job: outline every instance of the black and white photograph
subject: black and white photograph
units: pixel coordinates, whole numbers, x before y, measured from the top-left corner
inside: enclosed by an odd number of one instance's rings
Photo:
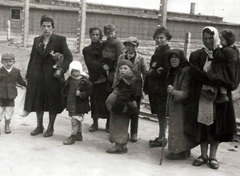
[[[238,176],[240,172],[240,54],[240,0],[136,0],[0,0],[0,176],[172,176]]]

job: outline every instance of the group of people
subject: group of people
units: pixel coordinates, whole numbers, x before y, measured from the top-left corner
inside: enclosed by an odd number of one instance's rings
[[[13,67],[15,59],[13,54],[5,53],[1,56],[0,81],[1,86],[0,101],[0,120],[5,117],[5,133],[12,133],[9,126],[14,110],[14,100],[17,95],[16,83],[26,87],[26,95],[24,110],[28,112],[36,112],[37,120],[37,126],[31,133],[32,137],[44,132],[43,121],[44,112],[49,112],[49,123],[43,137],[49,137],[53,135],[56,116],[66,108],[71,118],[72,132],[70,136],[63,144],[70,145],[83,140],[82,129],[82,123],[85,114],[90,111],[93,122],[89,129],[90,132],[98,131],[98,119],[106,119],[106,130],[109,134],[109,141],[115,145],[105,151],[109,153],[127,153],[127,141],[138,142],[138,119],[140,108],[140,104],[143,94],[148,95],[152,114],[156,114],[158,118],[159,133],[157,138],[149,141],[149,147],[164,147],[168,144],[169,153],[165,157],[172,160],[187,159],[191,154],[191,149],[199,145],[201,149],[201,155],[191,164],[198,167],[207,162],[211,168],[216,169],[220,166],[216,156],[217,150],[220,142],[231,141],[236,131],[236,123],[231,92],[238,87],[240,79],[240,71],[239,50],[234,46],[235,38],[233,31],[226,29],[218,33],[216,28],[209,26],[202,29],[201,34],[204,47],[193,52],[187,60],[182,49],[171,49],[168,43],[172,37],[168,29],[161,27],[157,28],[152,36],[156,44],[156,48],[148,66],[144,57],[138,54],[137,49],[140,43],[136,37],[130,37],[122,43],[117,36],[117,29],[113,24],[104,25],[104,35],[108,38],[102,42],[103,33],[99,27],[93,27],[89,29],[91,44],[83,49],[83,54],[88,73],[84,72],[82,65],[79,61],[73,61],[73,57],[67,45],[65,37],[53,33],[54,21],[51,17],[44,15],[39,23],[44,34],[34,39],[26,74],[26,83],[22,77],[19,69]],[[167,140],[165,132],[167,123],[169,127]],[[65,80],[64,75],[69,69],[69,77]],[[208,157],[208,147],[210,152]]]

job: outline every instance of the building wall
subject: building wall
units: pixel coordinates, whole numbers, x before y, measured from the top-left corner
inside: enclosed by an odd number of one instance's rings
[[[126,8],[119,8],[100,6],[105,8],[98,11],[95,10],[100,7],[93,4],[89,4],[86,16],[86,38],[88,38],[88,31],[90,27],[95,26],[103,29],[104,24],[111,23],[117,27],[118,31],[118,36],[121,38],[126,38],[130,36],[135,36],[141,39],[147,39],[152,40],[152,36],[154,31],[157,27],[158,22],[156,12],[152,10],[146,10],[136,9],[136,12],[131,13],[134,15],[128,15],[124,12],[120,13],[119,10],[126,11]],[[70,8],[69,7],[64,9],[62,7],[53,9],[44,7],[42,8],[37,5],[34,7],[30,8],[29,23],[29,35],[41,35],[40,22],[41,16],[45,14],[52,16],[55,22],[55,27],[54,32],[58,34],[64,35],[68,37],[73,37],[73,38],[77,36],[78,20],[78,7],[75,6]],[[179,14],[179,16],[175,13],[170,12],[168,17],[167,26],[174,39],[184,39],[186,32],[191,32],[192,39],[200,39],[201,34],[201,30],[203,27],[211,25],[215,27],[220,31],[225,28],[229,28],[235,31],[236,37],[236,41],[239,41],[240,33],[240,25],[227,24],[223,24],[220,18],[215,18],[211,19],[213,23],[194,22],[190,22],[187,20],[183,20],[186,15],[186,19],[191,18],[185,14]],[[7,34],[7,22],[10,18],[10,9],[15,7],[0,6],[0,34]],[[12,35],[21,35],[22,31],[22,20],[11,20],[11,25]],[[113,13],[105,13],[107,12],[104,10],[115,9],[117,10]],[[209,19],[209,17],[200,17],[204,20]],[[16,8],[23,8],[19,4]],[[141,13],[146,13],[149,15],[141,15]],[[194,15],[196,16],[190,17],[193,19],[198,16]],[[127,13],[129,13],[129,9],[127,9]],[[21,11],[21,18],[23,15]],[[181,16],[182,20],[179,19]]]

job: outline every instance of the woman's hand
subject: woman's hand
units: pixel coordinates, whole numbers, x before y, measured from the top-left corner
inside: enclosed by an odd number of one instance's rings
[[[76,96],[80,96],[80,93],[82,93],[78,90],[76,90]]]
[[[161,72],[163,69],[163,67],[159,67],[157,70],[157,73],[161,74]]]
[[[59,78],[61,77],[62,73],[63,72],[59,69],[55,71],[54,76],[54,77]]]
[[[172,85],[168,85],[167,90],[167,92],[173,95],[174,95],[174,89]]]

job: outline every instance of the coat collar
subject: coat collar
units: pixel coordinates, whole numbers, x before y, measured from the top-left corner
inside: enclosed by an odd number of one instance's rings
[[[37,50],[41,55],[45,57],[52,51],[53,51],[53,50],[57,43],[57,38],[55,34],[52,34],[47,45],[45,52],[45,55],[43,52],[43,46],[44,48],[43,39],[43,35],[38,38],[37,37],[36,46]]]
[[[9,72],[3,67],[0,68],[0,72],[1,72],[7,75],[10,75],[16,72],[17,71],[16,68],[13,67],[11,71]]]

